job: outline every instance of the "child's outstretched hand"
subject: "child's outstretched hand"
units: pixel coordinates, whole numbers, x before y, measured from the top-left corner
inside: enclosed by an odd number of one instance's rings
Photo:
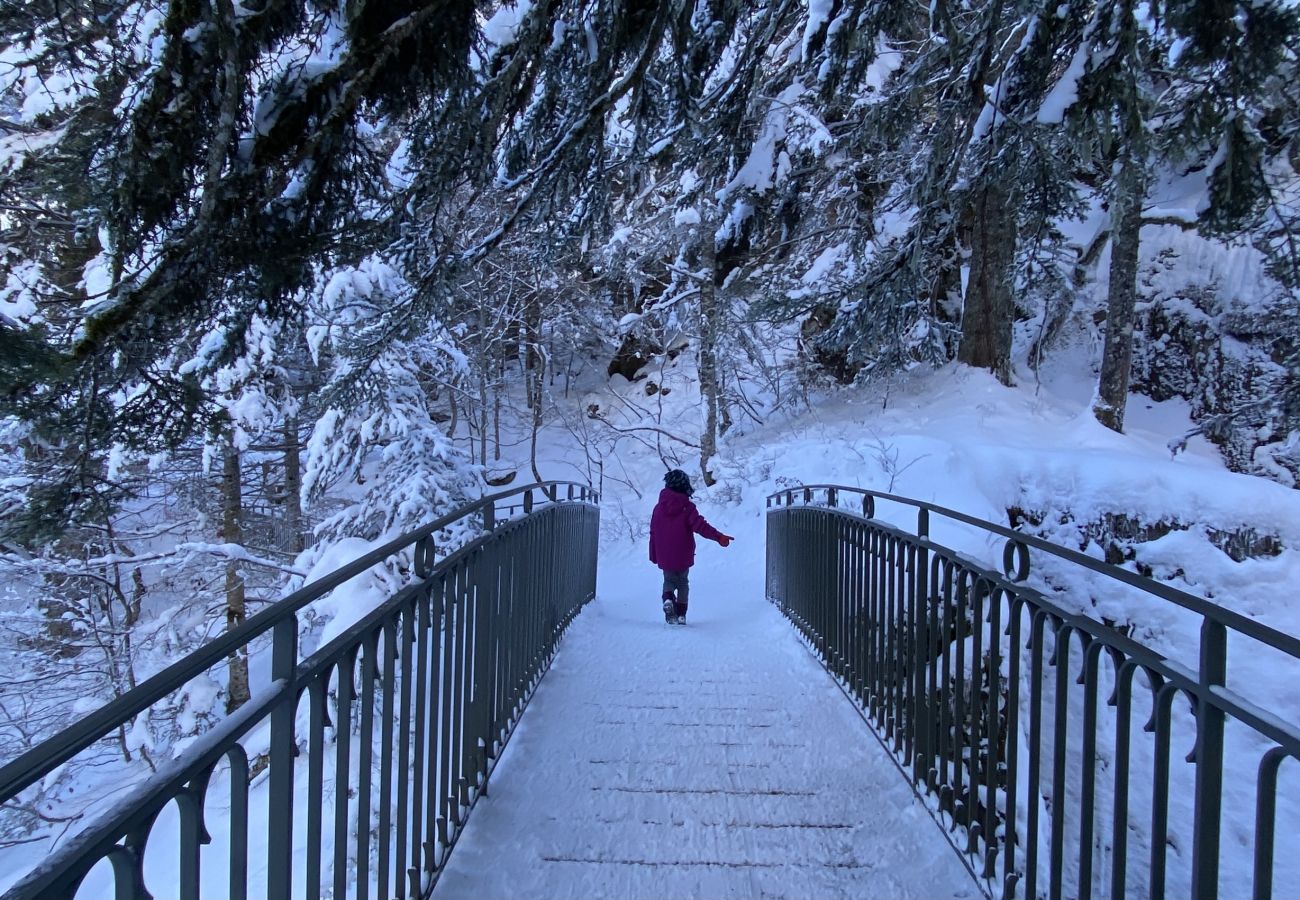
[[[718,542],[722,548],[726,548],[734,539],[732,536],[723,535]]]

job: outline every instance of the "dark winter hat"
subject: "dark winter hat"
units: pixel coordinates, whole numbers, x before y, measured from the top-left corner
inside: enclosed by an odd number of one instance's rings
[[[665,486],[669,489],[685,495],[689,497],[693,494],[693,488],[690,482],[689,476],[683,471],[679,469],[673,469],[666,473],[665,478]]]

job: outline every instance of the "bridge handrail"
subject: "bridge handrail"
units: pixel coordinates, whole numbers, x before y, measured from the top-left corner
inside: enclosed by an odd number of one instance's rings
[[[1230,685],[1229,637],[1241,637],[1300,660],[1300,639],[1177,588],[1040,538],[928,502],[865,488],[820,484],[784,488],[767,496],[767,595],[796,626],[889,748],[917,791],[935,794],[949,832],[965,831],[964,853],[983,891],[993,897],[1000,868],[1002,897],[1064,896],[1066,876],[1077,878],[1078,897],[1104,893],[1166,895],[1169,846],[1177,847],[1193,897],[1216,898],[1222,878],[1251,878],[1258,900],[1274,896],[1276,832],[1300,812],[1300,804],[1278,785],[1283,761],[1300,761],[1300,725]],[[1187,611],[1199,620],[1199,637],[1188,646],[1194,657],[1182,663],[1054,593],[1071,587],[1055,582],[1047,593],[1029,585],[1032,548]],[[1006,540],[1000,568],[931,539],[931,517],[940,517]],[[1228,815],[1240,830],[1255,818],[1253,866],[1223,852]],[[877,499],[917,509],[915,528],[876,517]],[[1175,821],[1169,813],[1175,783],[1192,802],[1191,817]],[[1195,744],[1178,767],[1173,745],[1191,734]],[[1253,685],[1263,662],[1241,667],[1237,682]],[[1149,868],[1130,877],[1129,858],[1148,852]],[[1100,583],[1088,579],[1087,593],[1104,599]],[[1226,778],[1230,762],[1236,779],[1230,791]]]
[[[868,518],[874,518],[874,500],[879,499],[917,508],[922,514],[918,519],[917,537],[928,539],[928,521],[925,514],[933,513],[1006,538],[1009,543],[1004,549],[1003,572],[1013,582],[1022,582],[1028,574],[1027,561],[1020,573],[1012,571],[1013,556],[1019,553],[1015,545],[1042,551],[1156,596],[1300,659],[1300,639],[1251,618],[1169,585],[1024,532],[932,503],[876,490],[839,485],[815,484],[786,489],[767,495],[767,508],[784,505],[793,506],[797,500],[804,505],[813,505],[817,491],[826,494],[827,507],[843,510],[836,502],[842,493],[862,495],[863,514]]]
[[[198,676],[340,585],[408,547],[419,544],[450,525],[477,513],[486,514],[485,527],[493,527],[497,505],[507,498],[522,496],[521,506],[532,510],[532,493],[539,490],[553,503],[558,497],[559,488],[567,488],[568,498],[586,500],[598,496],[590,486],[577,482],[555,481],[526,485],[488,495],[465,504],[431,522],[391,540],[332,573],[301,588],[165,668],[116,699],[0,767],[0,803],[7,802],[57,768],[194,677]]]

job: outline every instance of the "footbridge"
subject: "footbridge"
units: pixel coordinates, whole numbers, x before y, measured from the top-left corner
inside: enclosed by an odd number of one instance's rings
[[[767,498],[765,588],[735,598],[740,574],[697,567],[700,587],[733,602],[708,605],[684,628],[657,622],[655,598],[596,587],[599,498],[588,486],[551,481],[477,500],[301,589],[0,769],[0,802],[24,804],[67,765],[98,765],[140,717],[165,716],[190,683],[220,673],[231,654],[247,654],[256,677],[251,700],[143,775],[121,772],[117,788],[9,888],[5,898],[335,898],[800,896],[914,897],[1274,897],[1300,882],[1299,730],[1277,690],[1300,673],[1300,641],[1243,615],[1071,548],[914,499],[840,486],[798,486]],[[324,642],[313,625],[312,604],[378,565],[399,585],[390,598]]]

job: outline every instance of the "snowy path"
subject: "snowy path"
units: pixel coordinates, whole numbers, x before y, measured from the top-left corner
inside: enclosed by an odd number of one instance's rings
[[[437,899],[494,897],[581,898],[774,897],[976,897],[978,892],[940,832],[857,714],[762,593],[751,572],[705,571],[716,555],[694,570],[690,625],[666,626],[641,563],[638,585],[626,585],[605,563],[599,596],[575,621],[549,674],[543,680],[489,785],[491,796],[478,803],[433,896]]]

